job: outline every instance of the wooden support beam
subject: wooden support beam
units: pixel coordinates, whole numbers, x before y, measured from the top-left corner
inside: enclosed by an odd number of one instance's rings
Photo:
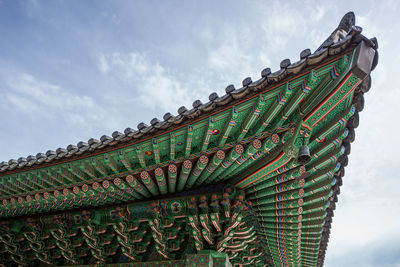
[[[20,180],[15,176],[10,176],[12,183],[13,186],[17,193],[17,194],[22,193],[23,193],[23,186],[21,181],[20,183]]]
[[[208,127],[204,135],[202,149],[200,150],[205,151],[209,148],[208,147],[209,143],[211,138],[213,134],[214,124],[214,116],[210,116],[209,121]]]
[[[237,138],[238,142],[239,141],[243,139],[254,124],[259,116],[260,116],[261,109],[262,109],[265,103],[264,96],[261,94],[258,99],[257,103],[255,104],[253,112],[248,115],[242,126],[242,131]]]
[[[276,195],[290,191],[295,190],[302,188],[305,184],[305,180],[302,178],[299,179],[291,180],[278,185],[275,184],[271,186],[261,189],[254,193],[247,195],[246,194],[246,199],[251,200],[269,198]],[[292,199],[294,198],[289,198]]]
[[[115,201],[115,199],[111,196],[110,195],[108,191],[104,189],[100,183],[96,182],[95,181],[92,185],[92,189],[96,192],[96,196],[94,200],[97,205],[105,203],[111,203]]]
[[[314,90],[319,83],[318,84],[317,72],[313,69],[307,76],[307,78],[303,82],[300,89],[296,93],[285,106],[282,113],[281,119],[277,120],[273,126],[272,128],[276,128],[284,124],[287,119],[304,99],[308,94],[309,92]]]
[[[209,176],[205,182],[208,183],[209,183],[213,182],[215,178],[223,172],[230,166],[231,166],[234,161],[244,152],[244,149],[242,145],[241,144],[237,144],[234,148],[231,149],[227,156],[223,161],[221,165]]]
[[[168,187],[169,193],[174,193],[176,188],[177,176],[177,166],[174,164],[170,164],[168,167]]]
[[[191,161],[189,160],[185,160],[182,164],[181,170],[180,172],[178,184],[177,191],[179,192],[183,190],[185,186],[186,182],[193,165]]]
[[[230,134],[233,129],[237,124],[236,120],[238,119],[238,107],[234,106],[232,109],[231,117],[230,118],[226,124],[220,139],[219,143],[219,147],[222,147],[226,142]]]
[[[243,163],[244,163],[252,156],[261,149],[262,145],[261,141],[257,139],[256,139],[247,145],[245,150],[243,154],[238,157],[233,163],[233,164],[223,171],[215,180],[215,182],[216,182],[227,179],[229,174],[236,170],[238,168],[240,168]]]
[[[46,174],[46,176],[47,174],[50,178],[51,176],[54,182],[54,185],[63,185],[62,177],[58,174],[57,173],[53,168],[48,168]],[[24,183],[26,182],[24,177]],[[27,185],[28,187],[28,182]]]
[[[207,165],[208,161],[209,161],[207,156],[203,155],[201,156],[200,156],[193,170],[188,179],[186,186],[187,189],[191,188],[199,177],[204,169]]]
[[[3,178],[2,180],[1,178],[0,185],[0,189],[2,197],[3,195],[7,195],[6,196],[10,194],[10,193],[7,183],[9,183],[5,181],[7,180]]]
[[[132,171],[132,165],[130,161],[128,155],[127,157],[127,153],[126,153],[121,150],[119,152],[118,150],[118,155],[120,160],[125,167],[128,171]]]
[[[141,179],[146,188],[150,191],[153,196],[157,196],[159,195],[159,191],[157,185],[156,185],[147,171],[142,171],[140,174]]]
[[[115,178],[113,182],[115,186],[117,186],[120,190],[124,190],[127,194],[131,195],[134,199],[141,199],[144,197],[138,193],[123,180],[119,178]]]
[[[97,172],[98,172],[103,176],[107,176],[107,172],[105,167],[103,165],[99,160],[92,159],[91,162],[91,164]]]
[[[348,129],[344,129],[344,130],[339,132],[335,135],[328,139],[325,139],[323,143],[316,147],[316,149],[313,149],[311,153],[311,157],[315,159],[321,157],[327,153],[332,150],[338,149],[341,145],[343,140],[345,139],[348,134]]]
[[[297,177],[299,177],[306,172],[306,168],[303,166],[299,166],[299,167],[292,169],[288,170],[287,172],[281,173],[276,173],[276,175],[271,177],[271,179],[262,181],[262,182],[255,183],[251,186],[245,189],[246,194],[250,194],[252,192],[256,192],[274,185],[283,183],[294,179]]]
[[[309,95],[301,105],[300,108],[302,114],[308,114],[317,107],[319,103],[329,95],[335,87],[337,87],[344,77],[348,72],[346,68],[348,65],[349,59],[347,55],[344,55],[339,64],[333,66],[331,70],[324,79],[312,93],[313,94]]]
[[[111,182],[107,180],[104,180],[102,183],[103,188],[110,192],[113,197],[119,200],[124,201],[130,200],[130,196],[129,194],[125,194],[125,191],[118,188]]]
[[[136,147],[136,154],[139,161],[140,165],[142,168],[146,168],[147,167],[144,155],[142,150],[140,146],[138,144]]]
[[[105,155],[104,153],[104,160],[107,165],[112,171],[114,174],[119,173],[119,169],[117,164],[114,159],[111,154],[106,153]]]
[[[28,180],[26,175],[21,174],[17,174],[16,177],[20,182],[20,187],[22,192],[26,193],[34,190],[33,186],[29,183],[29,180]],[[2,191],[1,188],[0,191]]]
[[[80,202],[82,204],[83,204],[81,200],[85,198],[86,195],[85,192],[83,192],[79,186],[74,186],[72,190],[72,191],[78,199],[80,199],[79,203]],[[55,198],[54,196],[53,194],[53,198]]]
[[[97,189],[101,186],[97,183],[98,182],[94,183],[90,186],[87,184],[82,185],[81,189],[85,194],[86,198],[89,199],[90,205],[94,205],[105,204],[107,203],[106,199],[104,197],[104,193],[103,195],[100,199],[99,196],[102,193],[97,191]]]
[[[191,154],[191,150],[193,139],[193,128],[190,124],[187,128],[186,146],[185,149],[185,157],[189,157]]]
[[[74,179],[76,182],[81,181],[85,181],[84,172],[82,171],[77,167],[72,166],[69,162],[66,169],[72,174],[72,176],[76,179]]]
[[[159,168],[156,168],[154,172],[156,181],[161,194],[163,195],[168,193],[166,177],[165,178],[164,172],[162,168],[158,167]]]
[[[358,78],[352,73],[348,73],[345,77],[335,89],[314,109],[308,114],[306,116],[304,120],[304,124],[309,125],[311,128],[315,126],[325,119],[327,115],[331,113],[331,111],[335,109],[342,101],[347,100],[349,95],[353,94],[357,87],[362,81]]]
[[[35,179],[36,177],[35,181],[37,182],[38,186],[39,186],[43,189],[46,189],[47,187],[47,183],[44,182],[44,176],[41,171],[37,170],[34,173]],[[19,184],[16,183],[16,180],[14,184],[15,188],[18,188]]]
[[[273,106],[269,108],[267,112],[263,115],[262,120],[263,123],[257,131],[255,135],[258,136],[265,130],[267,126],[269,126],[271,122],[286,103],[288,99],[291,95],[292,93],[292,89],[290,83],[288,82],[281,88],[281,92],[278,95],[277,101],[273,105]]]
[[[82,161],[79,167],[79,168],[91,178],[92,178],[92,179],[97,177],[93,167],[86,162]]]
[[[249,194],[249,199],[255,200],[254,208],[256,208],[263,213],[262,215],[270,215],[276,211],[277,206],[274,202],[279,202],[279,207],[285,210],[278,214],[280,217],[285,216],[290,216],[303,213],[304,214],[309,212],[297,209],[307,202],[307,207],[317,207],[309,211],[312,212],[319,212],[321,207],[320,203],[329,201],[326,195],[330,194],[331,183],[333,182],[332,176],[325,173],[321,173],[305,179],[305,184],[302,180],[302,178],[286,182],[287,186],[283,186],[277,185]],[[296,190],[301,189],[302,188],[304,189],[303,196],[294,198],[286,197],[290,195],[284,194],[287,190],[291,194],[295,194],[300,193]],[[286,189],[292,186],[296,186],[297,189],[295,190]],[[279,190],[274,193],[273,190]],[[312,188],[318,189],[313,191]]]
[[[274,159],[261,169],[255,173],[252,174],[248,176],[245,175],[245,178],[241,177],[240,176],[241,181],[236,183],[235,182],[235,186],[240,186],[238,187],[242,189],[259,180],[266,179],[264,178],[277,169],[278,169],[285,165],[289,161],[290,161],[291,157],[283,152],[282,152],[275,156],[274,155]]]
[[[331,74],[331,72],[324,77],[324,78],[316,87],[306,98],[301,104],[299,108],[300,112],[300,114],[306,114],[310,112],[319,102],[327,96],[332,89],[333,84],[336,77]],[[331,69],[336,70],[335,66]]]
[[[196,186],[201,185],[215,170],[221,163],[224,160],[225,156],[225,152],[222,150],[220,150],[216,152],[207,166],[201,174],[197,179],[195,183]]]
[[[323,156],[324,157],[316,158],[312,158],[311,160],[306,166],[308,169],[317,170],[330,165],[332,164],[336,164],[338,159],[344,152],[344,147],[340,147],[338,148],[337,148],[328,154]]]
[[[55,201],[55,206],[57,206],[64,207],[65,199],[64,195],[60,193],[60,191],[59,190],[55,190],[54,192],[53,190],[53,195],[56,200]],[[28,195],[27,198],[26,198],[28,202],[31,200],[28,200]],[[86,194],[85,195],[87,198]]]
[[[269,159],[271,160],[268,164],[258,171],[256,173],[258,174],[251,173],[249,176],[248,172],[243,176],[247,176],[247,178],[237,177],[234,181],[237,187],[240,184],[247,184],[246,179],[252,177],[250,183],[257,181],[266,179],[276,170],[283,167],[289,163],[293,156],[293,153],[287,154],[281,150],[277,150],[272,152]],[[292,128],[284,133],[281,138],[277,138],[273,134],[270,138],[271,140],[265,139],[263,146],[265,152],[272,147],[277,146],[274,142],[278,142],[284,144],[283,151],[288,146],[292,144],[290,141],[293,141],[299,133],[299,124],[296,128]],[[261,151],[254,154],[252,158],[257,158],[261,155],[266,154]],[[248,169],[252,162],[250,160],[247,166],[245,162],[242,169]],[[236,183],[240,180],[243,180],[238,183]],[[230,175],[236,175],[234,173]],[[240,188],[248,187],[246,186]]]
[[[43,189],[43,186],[40,181],[40,176],[39,178],[36,174],[36,172],[29,172],[28,175],[29,178],[28,178],[31,182],[32,186],[33,186],[35,191],[37,191]],[[14,190],[17,190],[15,188],[15,184],[11,182],[13,181],[11,179],[8,186]],[[70,177],[71,175],[65,168],[64,171]],[[14,191],[16,192],[18,191]]]
[[[160,163],[160,153],[158,143],[156,138],[153,138],[152,140],[152,144],[154,159],[157,165],[158,164]]]
[[[175,160],[176,148],[176,142],[175,135],[172,131],[170,134],[170,159],[171,161]]]
[[[36,190],[40,190],[44,188],[43,182],[40,173],[39,175],[37,171],[36,173],[30,173],[31,177],[32,180],[31,180],[34,185]],[[68,176],[71,181],[73,181],[72,174],[69,173],[67,169],[64,169],[64,173]]]
[[[351,109],[347,109],[340,113],[338,117],[317,132],[312,134],[313,139],[315,139],[310,142],[310,146],[314,145],[317,141],[317,143],[323,143],[327,136],[338,129],[343,128],[345,128],[345,126],[349,118],[354,115],[355,111],[354,107],[349,108]]]
[[[76,207],[80,206],[79,205],[79,204],[76,197],[69,188],[64,188],[63,191],[63,195],[64,195],[66,199],[65,206],[69,208]],[[41,194],[36,194],[35,196],[35,199],[37,195],[41,196],[39,195]],[[37,201],[39,200],[37,199],[36,199]],[[49,203],[45,203],[47,204]],[[45,205],[47,206],[49,205]]]

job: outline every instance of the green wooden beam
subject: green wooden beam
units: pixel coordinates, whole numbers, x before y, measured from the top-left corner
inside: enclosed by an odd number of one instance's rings
[[[265,104],[265,100],[263,95],[261,93],[254,107],[254,109],[252,113],[250,113],[244,122],[242,126],[242,130],[238,137],[237,138],[239,141],[243,139],[254,124],[259,117],[262,109]]]
[[[187,179],[189,175],[193,165],[191,161],[189,160],[185,160],[182,164],[178,182],[177,191],[179,192],[183,190],[186,184]]]
[[[140,183],[139,182],[134,176],[130,175],[129,175],[127,176],[126,177],[126,181],[130,187],[131,187],[138,193],[142,195],[147,198],[149,198],[151,195],[145,187]]]
[[[242,145],[241,144],[237,144],[236,146],[231,149],[227,156],[223,161],[221,165],[219,165],[215,171],[209,176],[205,182],[205,183],[209,183],[213,182],[215,178],[223,172],[230,166],[231,166],[234,161],[244,152],[244,149]]]
[[[166,178],[164,174],[164,172],[162,168],[158,167],[159,168],[156,168],[154,172],[156,181],[161,194],[163,195],[168,193],[167,182]]]
[[[209,160],[207,156],[203,155],[199,157],[196,164],[187,181],[186,188],[191,188],[195,183],[203,171],[205,167],[206,167]]]
[[[222,133],[221,138],[219,142],[219,147],[221,147],[225,144],[233,129],[233,128],[237,126],[238,113],[238,107],[234,106],[232,109],[231,115],[229,120],[228,120]]]
[[[132,171],[132,165],[127,155],[127,153],[124,153],[123,150],[119,150],[121,151],[118,151],[118,155],[119,159],[128,171]]]
[[[170,164],[168,167],[168,189],[170,193],[174,193],[176,189],[177,175],[177,166],[174,164]]]
[[[157,163],[155,164],[159,164],[160,162],[160,155],[159,146],[156,138],[153,138],[152,141],[153,153],[155,162]]]
[[[269,108],[267,112],[263,115],[262,119],[262,123],[260,127],[254,135],[258,136],[265,130],[267,126],[269,126],[271,122],[286,103],[292,93],[292,89],[290,84],[288,81],[281,89],[280,93],[279,93],[276,101],[271,108]]]
[[[139,161],[140,165],[142,168],[146,168],[147,167],[144,155],[142,149],[140,145],[137,145],[136,148],[136,155]]]
[[[157,185],[156,185],[147,171],[142,171],[140,174],[141,180],[145,186],[151,193],[153,196],[157,196],[159,195],[159,191]]]
[[[215,125],[214,120],[214,116],[210,116],[209,119],[208,127],[204,135],[202,149],[200,150],[205,151],[209,148],[208,147],[209,143],[211,138],[213,134],[213,132]]]
[[[225,152],[222,150],[218,150],[214,155],[211,160],[208,164],[207,166],[201,174],[197,179],[195,183],[196,187],[197,186],[201,184],[206,180],[207,180],[210,175],[212,174],[225,158]]]
[[[185,151],[185,157],[189,157],[191,155],[191,151],[193,140],[193,128],[190,124],[187,128],[186,142]]]
[[[114,174],[119,173],[119,169],[117,164],[111,154],[106,154],[108,153],[104,154],[104,161],[107,166],[111,169]]]

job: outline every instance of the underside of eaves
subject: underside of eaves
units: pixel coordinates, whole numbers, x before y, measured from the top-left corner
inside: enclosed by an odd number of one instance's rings
[[[280,62],[281,69],[272,73],[269,68],[263,69],[260,80],[244,79],[242,88],[236,89],[231,85],[226,88],[226,94],[220,97],[215,93],[211,94],[207,103],[195,101],[192,109],[180,107],[177,115],[165,114],[163,120],[153,119],[149,125],[140,122],[136,131],[128,127],[123,133],[114,132],[111,137],[105,136],[52,151],[0,163],[0,266],[46,266],[127,264],[126,266],[221,266],[323,266],[333,215],[354,135],[364,103],[363,95],[371,86],[370,73],[378,63],[377,40],[363,37],[360,27],[355,26],[355,15],[350,11],[342,19],[339,25],[314,53],[307,49],[301,52],[299,61],[292,63],[287,59]]]

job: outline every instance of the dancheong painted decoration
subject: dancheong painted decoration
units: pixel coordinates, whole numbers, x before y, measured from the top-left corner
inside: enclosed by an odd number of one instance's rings
[[[354,14],[350,12],[344,16],[339,25],[320,47],[313,53],[308,49],[301,52],[299,61],[292,63],[287,59],[283,60],[278,71],[273,72],[268,68],[264,69],[259,80],[244,79],[242,88],[237,89],[229,84],[223,97],[212,92],[207,103],[195,101],[191,109],[180,107],[176,116],[166,113],[162,120],[154,118],[149,125],[140,122],[137,130],[127,128],[124,133],[114,132],[111,137],[105,136],[52,151],[0,163],[0,266],[224,266],[323,266],[333,215],[350,149],[364,104],[363,95],[369,90],[371,83],[370,73],[378,63],[377,40],[364,37],[355,22]]]

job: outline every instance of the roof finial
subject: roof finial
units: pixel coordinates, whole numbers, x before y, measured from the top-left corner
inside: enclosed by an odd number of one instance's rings
[[[337,30],[343,30],[347,32],[349,32],[352,26],[355,26],[355,16],[354,12],[350,11],[351,12],[346,13],[341,20],[337,28]]]

